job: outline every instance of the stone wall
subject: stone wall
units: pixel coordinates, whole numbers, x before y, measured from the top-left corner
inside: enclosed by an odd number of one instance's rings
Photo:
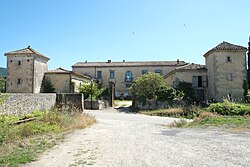
[[[75,94],[71,93],[73,94],[57,94],[56,99],[56,101],[57,107],[63,110],[70,111],[83,111],[84,107],[84,98],[83,94]]]
[[[184,100],[174,100],[167,102],[168,101],[164,102],[157,101],[151,100],[147,100],[145,104],[143,104],[138,101],[133,101],[133,107],[134,107],[141,110],[148,110],[163,109],[173,107],[182,107],[187,106],[188,103]]]
[[[108,107],[109,105],[109,101],[105,100],[95,100],[93,101],[92,102],[92,109],[97,110],[103,109]],[[85,100],[84,103],[84,108],[87,109],[91,109],[91,101],[87,100]]]
[[[35,110],[48,110],[55,106],[63,110],[73,109],[73,110],[77,109],[79,111],[83,111],[84,107],[84,99],[82,94],[66,94],[44,93],[37,94],[27,93],[8,93],[6,94],[0,94],[0,115],[3,114],[9,114],[20,115],[30,113]]]
[[[21,93],[8,93],[6,94],[0,94],[0,99],[4,100],[3,101],[1,105],[0,103],[0,114],[15,114],[19,115],[20,114],[24,114],[29,113],[35,110],[47,110],[56,105],[56,94],[41,94]]]

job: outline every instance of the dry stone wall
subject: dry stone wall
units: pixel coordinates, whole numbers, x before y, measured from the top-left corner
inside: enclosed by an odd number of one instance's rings
[[[60,109],[62,110],[73,111],[71,110],[79,111],[83,111],[84,107],[84,101],[83,94],[67,94],[45,93],[34,94],[30,93],[8,93],[6,94],[0,94],[0,115],[5,114],[23,115],[24,114],[30,113],[35,110],[43,111],[44,110],[48,110],[55,106]]]
[[[30,113],[35,110],[47,110],[56,105],[56,94],[41,94],[21,93],[13,93],[7,94],[9,93],[6,94],[0,94],[1,103],[0,104],[0,115],[3,114],[14,114],[16,115]]]

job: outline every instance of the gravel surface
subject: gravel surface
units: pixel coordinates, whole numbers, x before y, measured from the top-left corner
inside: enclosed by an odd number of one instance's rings
[[[103,111],[89,111],[99,122],[93,126],[84,130],[78,130],[70,134],[66,137],[66,141],[57,146],[44,154],[37,161],[24,166],[48,167],[65,166],[122,167],[143,167],[186,166],[230,166],[234,167],[239,166],[250,166],[250,132],[242,132],[234,133],[216,129],[206,128],[208,129],[195,128],[191,129],[181,128],[170,128],[163,125],[173,122],[174,118],[167,118],[141,115],[137,114],[131,114],[119,113],[112,109]]]

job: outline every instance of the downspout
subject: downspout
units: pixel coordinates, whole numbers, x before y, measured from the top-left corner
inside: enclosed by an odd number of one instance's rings
[[[94,75],[96,79],[96,66],[94,66],[95,75]]]

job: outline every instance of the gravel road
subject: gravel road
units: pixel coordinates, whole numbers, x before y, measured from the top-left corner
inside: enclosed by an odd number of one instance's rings
[[[154,167],[183,166],[195,166],[199,167],[204,166],[230,166],[234,167],[239,166],[250,166],[250,132],[244,132],[236,133],[210,128],[206,129],[196,128],[191,129],[179,128],[171,128],[163,126],[172,122],[175,118],[152,117],[143,115],[119,113],[112,109],[98,111],[89,111],[99,122],[93,126],[84,130],[78,130],[66,136],[66,141],[57,146],[44,154],[37,161],[24,166],[49,167],[81,166],[106,167],[146,167],[150,166]]]

